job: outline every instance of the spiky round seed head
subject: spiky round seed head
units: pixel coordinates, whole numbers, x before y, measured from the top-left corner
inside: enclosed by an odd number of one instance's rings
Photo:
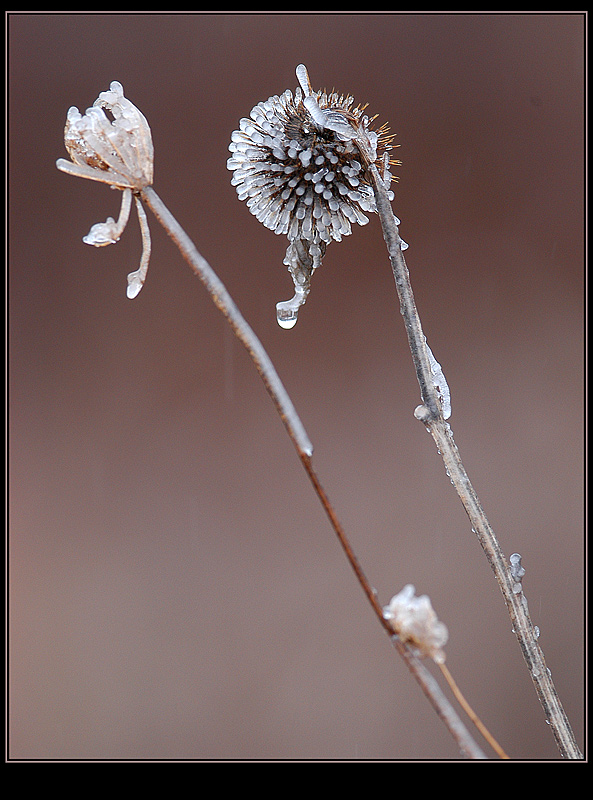
[[[297,88],[294,95],[288,90],[256,105],[248,118],[241,119],[238,130],[233,132],[229,149],[232,153],[226,164],[233,173],[232,183],[236,188],[239,199],[246,201],[250,211],[267,227],[276,233],[287,235],[290,241],[297,239],[328,243],[351,233],[352,223],[367,224],[368,218],[364,212],[375,212],[374,194],[356,142],[316,122],[305,104],[302,90]],[[312,94],[321,111],[328,110],[346,119],[353,129],[362,131],[375,148],[375,162],[387,186],[391,180],[388,160],[384,156],[391,148],[391,138],[384,127],[375,132],[360,106],[354,107],[353,97],[319,91]]]
[[[377,211],[369,166],[375,164],[388,192],[391,180],[389,153],[392,138],[384,125],[375,132],[371,127],[373,121],[363,114],[364,107],[355,106],[353,97],[312,90],[306,67],[301,64],[295,69],[300,85],[293,94],[288,90],[256,105],[248,118],[241,119],[239,129],[233,132],[229,148],[233,155],[227,161],[239,198],[246,201],[250,211],[266,226],[278,234],[287,234],[289,244],[284,262],[289,268],[295,288],[294,298],[277,304],[277,320],[283,328],[292,328],[296,322],[298,311],[308,296],[312,274],[319,266],[329,243],[351,233],[353,222],[363,225],[369,222],[365,212]]]

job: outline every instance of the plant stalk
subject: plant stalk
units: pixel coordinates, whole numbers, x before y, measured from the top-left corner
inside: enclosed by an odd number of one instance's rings
[[[407,266],[401,249],[399,231],[385,187],[374,164],[370,164],[369,170],[372,177],[376,203],[391,263],[410,348],[420,388],[423,405],[414,413],[427,427],[443,459],[447,474],[454,485],[501,590],[511,618],[513,630],[518,640],[547,721],[551,728],[560,752],[564,758],[575,759],[583,758],[547,667],[532,624],[522,590],[516,591],[517,583],[511,576],[510,568],[465,470],[449,424],[443,418],[437,391],[431,380],[430,366],[426,352],[426,342],[414,299]]]
[[[146,187],[139,194],[172,239],[191,268],[204,285],[218,308],[228,321],[234,333],[246,348],[277,410],[298,453],[304,468],[327,515],[345,554],[359,582],[377,617],[414,677],[466,757],[477,759],[486,758],[434,678],[409,646],[399,640],[385,616],[376,595],[359,562],[331,503],[313,467],[311,459],[313,448],[302,423],[268,355],[257,337],[242,315],[223,284],[152,187]]]

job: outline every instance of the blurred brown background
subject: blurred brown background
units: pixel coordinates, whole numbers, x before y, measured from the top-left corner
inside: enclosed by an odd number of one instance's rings
[[[382,603],[409,582],[428,595],[450,632],[447,664],[473,707],[513,758],[550,760],[559,756],[511,629],[504,601],[428,435],[412,415],[420,399],[378,219],[329,248],[295,329],[284,332],[275,322],[275,303],[293,293],[283,258],[287,242],[263,227],[237,199],[226,166],[230,134],[256,102],[296,86],[295,66],[306,63],[314,86],[351,93],[399,135],[395,204],[424,331],[452,389],[452,428],[468,470],[505,553],[521,552],[531,613],[562,701],[583,748],[583,278],[584,20],[581,14],[146,14],[15,14],[8,17],[9,315],[9,758],[21,759],[457,759],[456,746],[393,650],[357,584],[257,374],[198,281],[153,219],[153,255],[145,288],[133,303],[125,298],[126,274],[138,266],[141,245],[134,215],[118,246],[96,249],[81,243],[92,224],[119,212],[119,197],[102,185],[65,176],[54,167],[64,152],[62,132],[69,105],[84,109],[116,79],[151,123],[155,148],[155,188],[218,273],[271,355],[315,445],[314,463]]]

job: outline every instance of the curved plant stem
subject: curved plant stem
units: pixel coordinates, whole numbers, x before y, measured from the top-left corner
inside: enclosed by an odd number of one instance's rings
[[[353,569],[364,592],[381,624],[389,635],[394,645],[437,713],[449,730],[462,752],[468,757],[474,759],[486,759],[485,755],[475,742],[442,691],[434,678],[412,648],[402,641],[394,634],[390,622],[385,617],[376,595],[356,557],[332,505],[313,468],[310,457],[301,457],[303,465],[328,516],[347,558]],[[494,742],[494,750],[500,754],[500,748],[487,731],[486,738],[490,743]],[[457,691],[455,683],[449,683],[459,702],[463,696]],[[476,724],[477,717],[471,709],[470,719]],[[463,698],[462,706],[467,714],[469,706]],[[478,728],[484,734],[485,728],[480,722]]]
[[[468,730],[432,675],[410,647],[398,639],[385,615],[376,595],[361,566],[313,467],[311,457],[313,448],[302,423],[268,355],[255,334],[245,320],[223,284],[152,187],[147,187],[140,192],[142,198],[168,233],[193,271],[206,287],[216,305],[228,321],[234,333],[243,344],[252,359],[298,453],[304,468],[326,513],[349,562],[380,623],[385,630],[414,677],[457,743],[465,757],[485,760],[486,756],[475,742]]]
[[[151,209],[158,220],[173,240],[194,272],[200,279],[208,291],[216,305],[226,318],[236,336],[246,348],[256,367],[298,452],[310,456],[313,450],[311,442],[289,396],[286,391],[267,353],[259,340],[240,312],[224,285],[207,261],[202,257],[189,237],[151,186],[141,191],[142,198]]]
[[[501,759],[508,759],[509,757],[492,736],[467,702],[453,678],[445,663],[441,663],[439,666],[454,695],[468,716],[492,747]]]
[[[396,639],[395,644],[396,648],[406,664],[419,683],[437,714],[443,721],[451,733],[465,757],[476,760],[488,758],[477,745],[469,735],[465,727],[442,692],[435,678],[428,670],[424,663],[407,645]],[[500,756],[500,749],[488,732],[486,737]],[[462,705],[467,714],[467,709],[462,703]]]
[[[558,747],[563,758],[578,759],[582,757],[569,722],[559,699],[532,624],[524,595],[511,575],[509,566],[465,470],[449,424],[443,418],[437,391],[431,380],[431,374],[426,352],[426,345],[413,295],[406,263],[400,245],[399,231],[386,190],[375,166],[371,164],[370,168],[378,211],[391,263],[413,360],[419,383],[423,405],[416,410],[415,414],[429,430],[443,459],[447,473],[453,483],[503,594],[511,618],[513,630],[518,640],[546,718],[550,725]]]

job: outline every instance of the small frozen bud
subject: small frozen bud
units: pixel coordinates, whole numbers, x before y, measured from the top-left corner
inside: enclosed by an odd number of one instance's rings
[[[429,409],[425,405],[421,404],[415,408],[414,413],[415,418],[424,423],[428,422],[431,418],[431,414]]]
[[[122,193],[122,202],[119,216],[117,222],[110,216],[105,222],[94,224],[87,235],[82,240],[87,244],[98,247],[116,243],[120,238],[128,222],[131,207],[132,193],[130,189],[124,189]]]
[[[448,640],[448,632],[446,626],[439,621],[432,607],[430,599],[427,595],[415,596],[415,587],[408,583],[401,592],[393,597],[388,605],[383,610],[384,618],[389,621],[394,631],[402,641],[411,644],[419,649],[423,655],[429,656],[437,663],[442,663],[446,660],[443,648]]]
[[[68,109],[63,141],[72,161],[60,158],[56,163],[59,169],[70,174],[107,183],[120,189],[127,188],[141,189],[151,184],[153,179],[153,146],[150,128],[144,115],[124,95],[123,88],[119,82],[113,80],[108,91],[100,93],[92,107],[86,110],[84,115],[74,106]],[[111,112],[112,118],[108,117],[104,110]]]

